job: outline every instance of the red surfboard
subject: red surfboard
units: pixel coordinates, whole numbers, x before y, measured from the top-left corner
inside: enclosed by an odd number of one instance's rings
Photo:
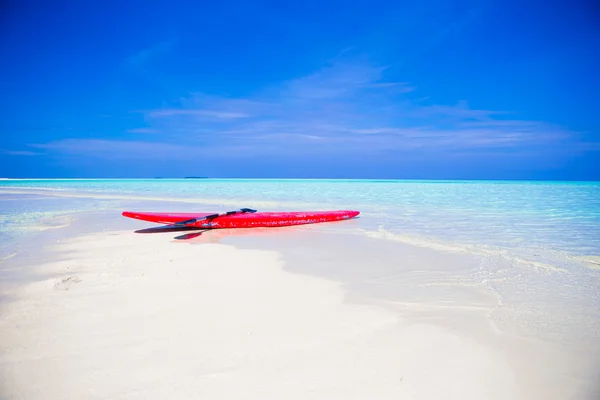
[[[122,216],[156,223],[167,224],[171,227],[194,227],[205,229],[242,228],[265,227],[277,227],[317,223],[337,221],[355,218],[361,212],[352,210],[322,211],[292,212],[257,212],[249,208],[220,214],[208,213],[172,213],[123,211]]]

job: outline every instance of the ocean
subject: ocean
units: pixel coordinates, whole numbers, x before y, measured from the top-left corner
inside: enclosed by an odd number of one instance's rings
[[[204,204],[217,204],[234,208],[249,207],[264,210],[355,209],[360,210],[369,234],[431,246],[468,247],[475,251],[506,251],[528,257],[534,253],[536,258],[600,256],[600,182],[490,181],[315,180],[207,179],[172,179],[116,180],[0,180],[3,201],[1,226],[2,234],[12,238],[17,230],[35,229],[51,222],[52,218],[74,211],[101,209],[119,199],[160,199],[198,204],[199,212]],[[86,194],[91,197],[68,197],[69,193]],[[46,196],[32,196],[40,191]],[[20,190],[25,192],[7,195]],[[71,200],[65,203],[64,195]]]
[[[437,252],[471,255],[481,259],[478,268],[461,277],[461,284],[482,285],[498,296],[500,303],[508,310],[513,305],[519,305],[512,313],[521,315],[529,323],[559,334],[574,325],[582,340],[600,340],[600,182],[356,180],[213,179],[60,179],[56,180],[0,180],[0,256],[4,259],[18,253],[20,244],[36,232],[68,225],[82,212],[99,211],[114,211],[115,218],[122,218],[119,213],[135,200],[145,205],[143,211],[221,211],[246,207],[264,211],[291,210],[357,209],[362,213],[353,225],[338,224],[324,225],[322,229],[347,233],[360,237],[426,248]]]

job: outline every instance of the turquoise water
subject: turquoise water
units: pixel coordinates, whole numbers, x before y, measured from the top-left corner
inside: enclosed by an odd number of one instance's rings
[[[498,326],[525,322],[527,329],[539,329],[593,342],[600,340],[600,193],[600,182],[488,181],[408,181],[324,180],[149,179],[142,180],[0,180],[0,256],[5,259],[17,250],[19,241],[40,230],[68,224],[73,211],[112,210],[119,219],[119,213],[136,202],[143,205],[139,211],[218,211],[248,207],[265,211],[290,210],[356,209],[361,211],[360,218],[351,223],[319,225],[319,229],[344,232],[377,239],[478,256],[480,260],[479,267],[466,275],[449,278],[448,282],[485,288],[499,296],[494,318]]]
[[[115,206],[114,202],[83,198],[70,198],[66,199],[53,196],[26,194],[10,194],[2,190],[2,186],[0,183],[0,261],[16,253],[19,247],[19,241],[26,238],[30,235],[49,229],[58,228],[70,224],[74,217],[72,213],[84,211],[109,209]]]
[[[359,209],[362,213],[361,223],[368,230],[376,230],[378,234],[389,238],[394,235],[409,240],[458,245],[485,245],[503,249],[522,250],[526,253],[537,250],[556,252],[577,256],[600,256],[600,182],[480,181],[379,181],[357,180],[284,180],[150,179],[143,180],[0,180],[0,190],[15,189],[44,189],[60,193],[79,192],[101,195],[184,200],[188,202],[198,201],[198,210],[202,210],[202,203],[222,204],[223,208],[252,207],[264,210],[283,209]],[[2,216],[5,221],[33,212],[64,211],[64,202],[39,207],[40,201],[29,203],[13,209],[2,208]],[[73,199],[74,209],[93,208],[96,204],[84,199]]]

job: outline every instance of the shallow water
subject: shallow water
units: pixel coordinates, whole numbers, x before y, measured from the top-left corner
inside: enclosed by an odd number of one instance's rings
[[[600,271],[597,266],[600,247],[600,182],[420,181],[310,180],[286,180],[150,179],[143,180],[0,180],[0,256],[9,257],[18,247],[18,243],[33,232],[67,224],[73,212],[111,210],[115,218],[121,218],[119,213],[137,199],[143,210],[170,211],[215,211],[248,207],[266,210],[354,209],[361,210],[360,218],[346,223],[318,225],[319,231],[347,233],[359,238],[384,241],[387,246],[410,244],[446,253],[475,256],[478,260],[474,267],[441,276],[435,281],[412,281],[413,285],[425,284],[429,287],[474,287],[485,290],[497,298],[498,306],[494,313],[494,321],[500,329],[518,330],[522,333],[562,338],[568,336],[589,342],[600,341]],[[393,265],[394,259],[378,254],[380,262]],[[362,242],[366,253],[373,249]]]
[[[503,249],[518,249],[526,256],[534,250],[560,252],[576,256],[595,256],[600,254],[600,182],[484,181],[393,181],[345,180],[284,180],[151,179],[143,180],[0,180],[0,190],[21,189],[43,189],[64,195],[74,191],[99,195],[144,197],[216,203],[226,206],[253,207],[264,209],[358,209],[368,221],[366,225],[381,234],[397,235],[408,240],[458,245],[487,245]],[[51,212],[52,205],[39,207],[34,202],[29,206],[1,211],[5,219],[33,212]],[[73,207],[96,207],[88,200],[73,200]],[[64,202],[58,202],[55,206],[62,209]]]

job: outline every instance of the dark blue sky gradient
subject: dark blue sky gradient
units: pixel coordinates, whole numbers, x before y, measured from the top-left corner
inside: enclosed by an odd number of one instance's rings
[[[306,1],[286,4],[273,2],[81,1],[10,1],[0,11],[1,104],[0,177],[174,177],[194,175],[221,177],[400,178],[466,179],[600,179],[600,104],[597,93],[600,88],[600,10],[592,1],[552,2],[488,1],[434,1],[410,2],[377,0],[359,3]]]

